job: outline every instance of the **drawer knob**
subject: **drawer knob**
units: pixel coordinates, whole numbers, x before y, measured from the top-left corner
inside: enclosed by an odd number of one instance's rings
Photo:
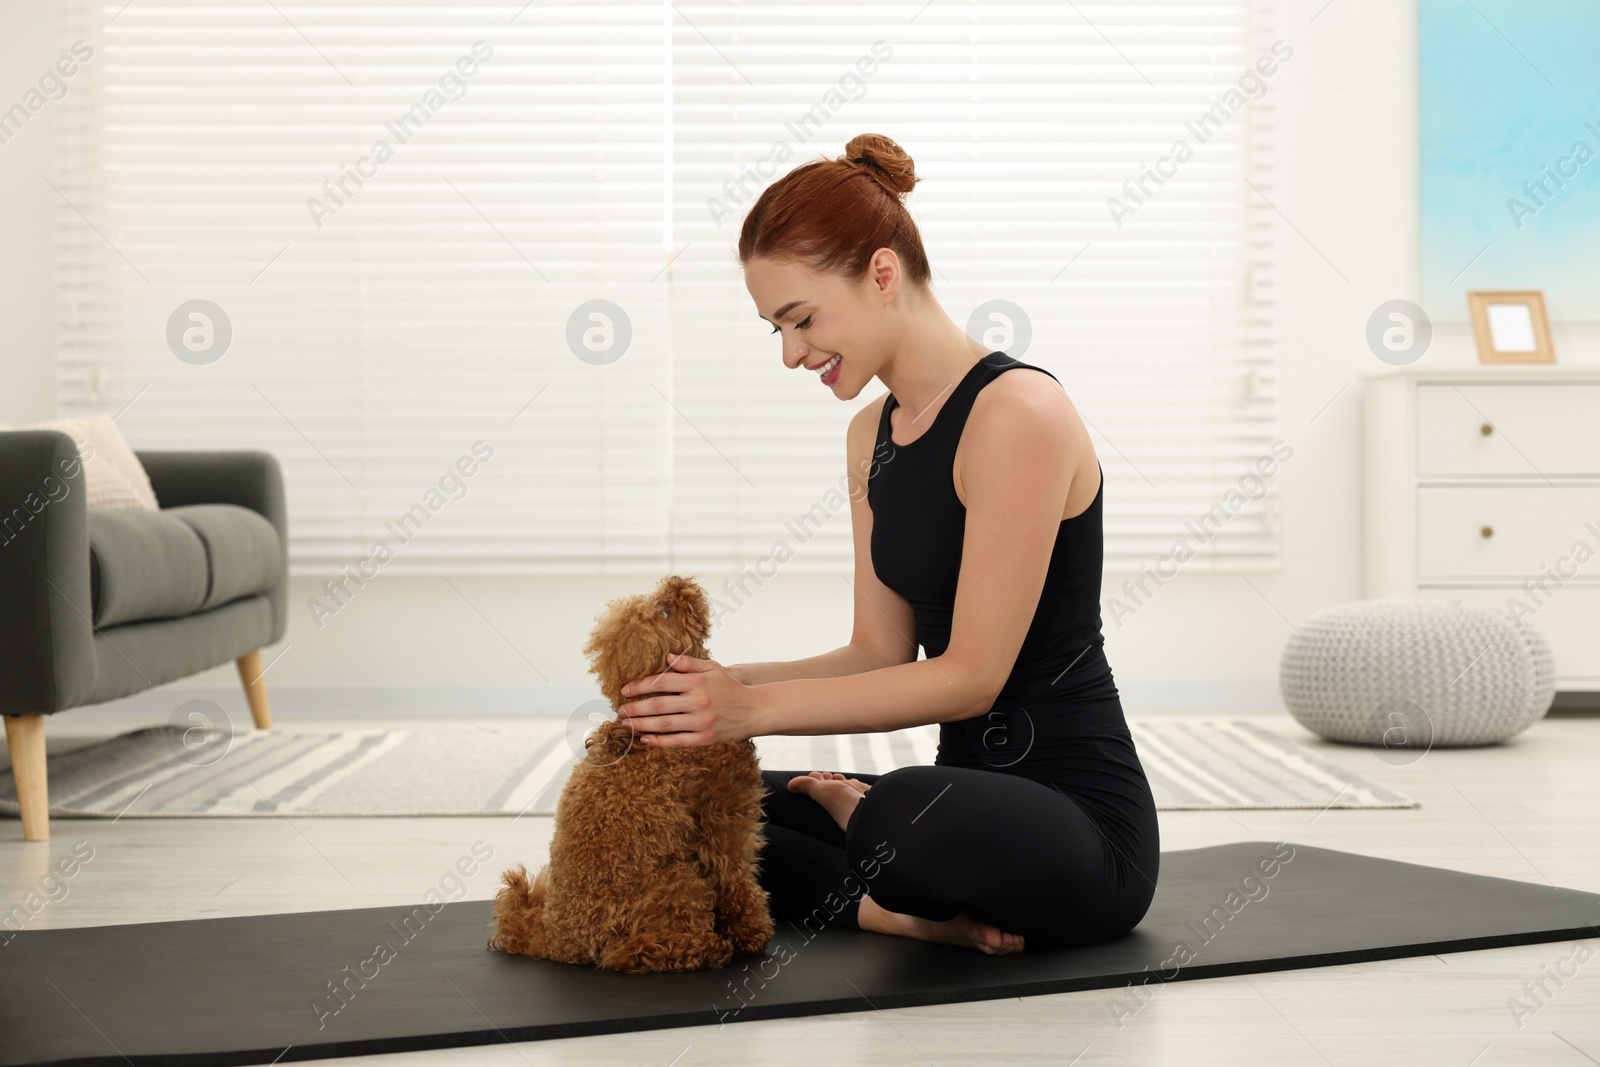
[[[1481,536],[1486,539],[1491,538],[1493,534],[1493,530],[1492,527],[1486,525],[1481,528]]]
[[[1493,428],[1491,424],[1487,423],[1483,423],[1480,428],[1481,435],[1488,436],[1493,433]]]

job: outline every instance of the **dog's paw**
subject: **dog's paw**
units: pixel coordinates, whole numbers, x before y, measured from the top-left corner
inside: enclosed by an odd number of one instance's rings
[[[678,972],[722,968],[732,959],[734,949],[727,939],[712,931],[702,931],[694,934],[646,932],[621,942],[606,946],[599,955],[597,964],[602,967],[627,973]]]
[[[730,925],[726,935],[731,943],[735,954],[755,954],[764,952],[774,935],[774,926],[768,914],[762,914],[747,921],[742,921]]]

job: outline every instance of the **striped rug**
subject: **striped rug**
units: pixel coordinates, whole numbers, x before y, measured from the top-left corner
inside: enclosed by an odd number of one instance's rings
[[[511,725],[442,725],[326,731],[286,728],[228,736],[166,726],[146,728],[48,757],[50,813],[61,817],[270,817],[285,815],[325,817],[553,814],[562,787],[582,750],[583,733],[554,715]],[[1160,810],[1414,808],[1419,803],[1246,720],[1132,718],[1129,725]],[[934,763],[939,729],[927,726],[890,733],[757,738],[762,766],[775,769],[882,773],[901,766]],[[0,813],[17,814],[14,782],[9,771],[0,772]]]

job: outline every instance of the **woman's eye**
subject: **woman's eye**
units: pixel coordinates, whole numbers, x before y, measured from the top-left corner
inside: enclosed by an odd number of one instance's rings
[[[808,328],[808,327],[812,320],[812,316],[808,315],[804,320],[798,323],[796,328]],[[781,332],[781,328],[775,325],[774,328],[771,332],[773,334],[777,334]]]

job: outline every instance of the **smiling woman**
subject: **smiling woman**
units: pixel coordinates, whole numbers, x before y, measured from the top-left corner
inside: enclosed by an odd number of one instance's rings
[[[746,217],[739,244],[746,284],[760,314],[778,333],[786,367],[820,372],[822,384],[847,401],[876,377],[890,393],[860,408],[847,433],[855,575],[854,628],[848,645],[808,659],[728,666],[687,657],[625,692],[647,694],[624,711],[651,745],[702,744],[730,737],[886,731],[939,722],[941,733],[936,763],[853,777],[838,770],[764,771],[766,848],[760,873],[776,919],[851,926],[1005,954],[1031,945],[1061,947],[1119,937],[1141,921],[1153,896],[1160,857],[1155,805],[1101,647],[1102,472],[1083,422],[1053,374],[980,346],[952,321],[929,292],[930,266],[902,198],[918,180],[907,153],[886,136],[864,135],[851,141],[842,158],[803,165],[767,188]],[[865,891],[865,869],[882,846],[896,854]]]

